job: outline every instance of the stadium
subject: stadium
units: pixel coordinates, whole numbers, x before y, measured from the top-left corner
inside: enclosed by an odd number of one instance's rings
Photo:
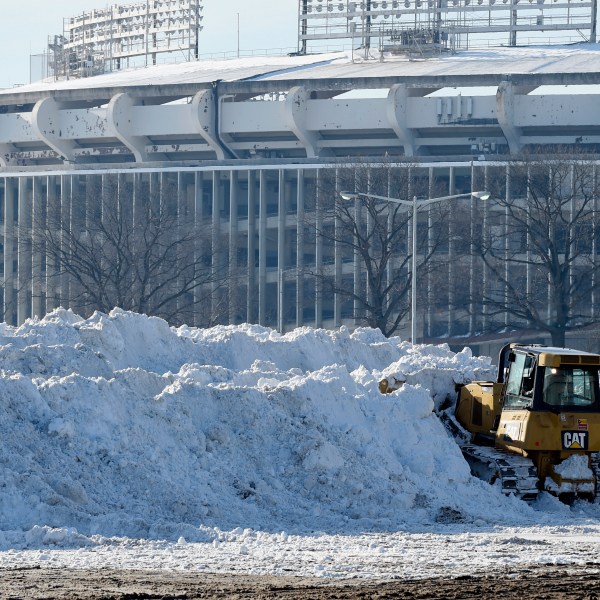
[[[356,165],[374,182],[383,169],[407,172],[407,197],[437,199],[490,189],[493,198],[484,204],[469,198],[446,203],[447,215],[438,223],[434,206],[419,212],[420,258],[424,260],[441,226],[445,238],[436,247],[436,266],[418,277],[417,340],[465,338],[514,329],[530,334],[537,320],[554,320],[558,309],[552,305],[553,283],[538,272],[528,236],[516,241],[510,237],[511,207],[530,200],[529,176],[515,175],[525,155],[535,156],[535,169],[546,168],[549,178],[569,165],[559,187],[572,189],[563,205],[574,216],[560,255],[587,236],[567,270],[569,312],[561,327],[567,333],[595,322],[600,310],[596,272],[600,256],[596,188],[600,142],[600,45],[595,44],[595,3],[577,3],[585,18],[573,23],[572,2],[558,2],[571,21],[555,17],[556,31],[588,29],[585,43],[518,45],[516,35],[527,29],[517,18],[493,31],[507,32],[509,43],[486,48],[464,43],[469,31],[453,27],[440,5],[410,8],[410,28],[401,21],[397,3],[340,4],[346,25],[351,10],[362,11],[350,31],[351,49],[312,54],[309,44],[326,36],[336,38],[335,27],[309,20],[309,2],[299,2],[299,52],[287,55],[197,61],[198,30],[181,29],[191,60],[177,64],[156,64],[146,47],[145,63],[133,69],[111,49],[110,68],[88,50],[90,78],[80,72],[83,61],[63,57],[63,73],[22,87],[0,91],[0,211],[3,320],[16,325],[61,306],[85,312],[80,282],[46,251],[50,231],[81,231],[111,194],[130,207],[132,223],[147,201],[171,206],[177,220],[207,225],[200,250],[210,272],[227,272],[217,285],[215,278],[187,292],[194,300],[184,319],[190,324],[254,322],[284,331],[305,325],[321,327],[355,326],[368,322],[359,298],[369,295],[364,262],[341,243],[311,230],[310,223],[319,224],[319,207],[327,187],[339,193]],[[500,277],[492,264],[474,254],[474,237],[481,228],[499,236],[491,247],[513,261],[515,270]],[[415,230],[407,218],[403,245],[386,273],[397,269],[412,278],[407,258]],[[508,309],[517,292],[547,299],[537,313],[518,314]],[[465,15],[472,9],[487,9],[488,27],[503,4],[487,1],[474,7],[447,3]],[[377,182],[350,191],[393,197],[396,189]],[[553,30],[548,16],[527,21],[535,34]],[[375,28],[373,18],[386,16],[398,14],[397,26]],[[409,335],[409,309],[402,313],[397,331]],[[590,333],[577,331],[574,343],[589,343]],[[470,24],[473,34],[485,32],[486,26],[477,21]],[[465,220],[470,226],[471,241],[464,239]],[[576,177],[585,164],[585,184]],[[542,9],[523,2],[528,12]]]

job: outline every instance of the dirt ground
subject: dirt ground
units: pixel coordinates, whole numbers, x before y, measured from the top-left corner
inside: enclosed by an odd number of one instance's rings
[[[267,599],[276,598],[308,600],[341,599],[393,599],[460,600],[498,598],[503,600],[546,599],[600,600],[600,578],[597,564],[588,570],[582,568],[575,571],[552,567],[514,571],[498,576],[410,581],[336,581],[289,577],[222,575],[151,571],[84,571],[34,568],[30,569],[0,569],[0,596],[2,600],[22,599],[43,600],[124,600],[157,599],[188,600],[201,598],[222,599]]]

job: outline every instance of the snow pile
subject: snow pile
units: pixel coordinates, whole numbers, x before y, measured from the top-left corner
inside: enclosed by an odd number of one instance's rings
[[[382,376],[391,381],[396,380],[423,386],[429,391],[435,402],[436,410],[447,400],[449,395],[455,396],[455,384],[462,384],[477,380],[495,380],[495,371],[488,357],[474,358],[469,348],[465,348],[459,353],[452,353],[445,344],[438,346],[418,346],[406,352],[396,361],[383,369]]]
[[[18,329],[3,325],[0,330],[0,439],[0,548],[43,543],[88,544],[92,535],[197,541],[207,541],[238,527],[264,531],[329,532],[386,531],[408,524],[459,521],[502,522],[530,514],[531,508],[471,477],[460,452],[432,411],[435,402],[453,391],[454,381],[491,376],[489,359],[475,359],[467,352],[454,355],[446,347],[417,346],[364,329],[351,333],[345,329],[333,332],[306,328],[282,335],[258,326],[217,327],[209,330],[171,329],[164,321],[117,310],[85,320],[59,309],[40,321],[29,321]],[[402,372],[408,382],[394,394],[380,395],[377,383],[386,371]]]

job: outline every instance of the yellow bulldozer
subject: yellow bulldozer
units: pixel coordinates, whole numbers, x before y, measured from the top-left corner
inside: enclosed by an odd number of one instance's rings
[[[540,491],[548,491],[567,503],[576,498],[594,499],[598,491],[600,439],[600,395],[599,382],[600,356],[571,349],[512,343],[500,351],[497,382],[477,381],[457,387],[458,396],[454,407],[447,408],[440,416],[457,439],[474,475],[500,486],[504,494],[513,494],[529,502],[536,499]]]

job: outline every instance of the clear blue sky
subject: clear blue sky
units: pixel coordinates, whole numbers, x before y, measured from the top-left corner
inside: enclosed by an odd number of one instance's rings
[[[240,12],[240,45],[243,50],[267,48],[293,48],[297,46],[297,0],[204,0],[204,29],[201,41],[201,53],[233,51],[237,49],[237,13]],[[63,18],[76,15],[93,8],[102,8],[114,4],[128,4],[129,0],[2,0],[2,12],[0,22],[0,88],[29,82],[29,55],[44,52],[48,36],[63,33]]]

